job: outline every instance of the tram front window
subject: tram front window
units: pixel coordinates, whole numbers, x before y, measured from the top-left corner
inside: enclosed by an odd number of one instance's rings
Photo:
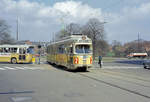
[[[75,46],[76,51],[74,52],[79,53],[91,53],[91,50],[90,45],[76,45],[76,48]]]

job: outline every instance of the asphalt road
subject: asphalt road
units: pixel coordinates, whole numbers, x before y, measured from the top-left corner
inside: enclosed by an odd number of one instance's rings
[[[104,65],[102,69],[95,67],[87,71],[89,72],[69,72],[61,69],[61,67],[55,67],[48,64],[33,65],[29,64],[16,64],[14,65],[5,63],[7,64],[0,64],[0,102],[150,102],[150,70],[144,69],[140,66],[121,64],[116,64],[111,63]]]

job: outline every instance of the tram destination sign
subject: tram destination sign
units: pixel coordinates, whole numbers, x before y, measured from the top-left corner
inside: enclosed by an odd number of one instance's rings
[[[80,43],[90,43],[92,41],[88,40],[79,40]]]

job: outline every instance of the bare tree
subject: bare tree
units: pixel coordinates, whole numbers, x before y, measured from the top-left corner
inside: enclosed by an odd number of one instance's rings
[[[81,30],[81,29],[80,25],[75,23],[70,23],[72,24],[69,24],[66,28],[67,33],[70,34],[79,34]]]
[[[98,44],[97,43],[99,40],[104,41],[105,37],[104,24],[104,22],[100,22],[98,19],[94,18],[92,19],[90,19],[87,23],[82,29],[82,34],[84,34],[91,38],[93,43],[93,56],[94,60],[95,58],[96,53],[99,53],[95,51],[99,51],[97,50],[96,49],[96,48]]]
[[[125,50],[122,44],[121,43],[121,42],[114,40],[112,43],[112,49],[115,55],[115,57],[121,57],[125,56],[124,51]]]
[[[98,19],[92,18],[94,19],[91,19],[83,26],[82,27],[78,24],[72,23],[66,26],[66,28],[61,31],[57,32],[56,37],[54,38],[59,39],[63,37],[68,36],[72,34],[81,34],[79,33],[86,35],[90,38],[92,39],[93,47],[93,57],[95,60],[95,55],[101,55],[99,54],[103,55],[101,54],[105,55],[107,53],[103,51],[109,50],[108,49],[108,45],[109,46],[107,43],[107,41],[105,41],[105,35],[104,26],[104,22],[100,22]]]
[[[9,33],[9,27],[4,20],[0,20],[0,44],[10,44],[14,42],[14,41],[11,37]]]
[[[144,40],[140,39],[139,41],[137,40],[130,42],[124,44],[125,52],[124,52],[126,55],[130,53],[140,53],[148,51],[145,49],[147,47],[144,45],[147,45]]]
[[[63,29],[60,31],[56,33],[56,38],[55,36],[56,40],[57,40],[63,37],[69,36],[73,34],[79,34],[81,29],[80,25],[75,23],[69,23],[71,24],[67,25],[65,29]]]

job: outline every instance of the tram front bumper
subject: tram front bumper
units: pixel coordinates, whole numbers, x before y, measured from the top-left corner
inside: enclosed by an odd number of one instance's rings
[[[86,65],[82,64],[74,64],[73,67],[73,69],[81,68],[82,67],[91,68],[92,66],[92,64],[84,64]]]

